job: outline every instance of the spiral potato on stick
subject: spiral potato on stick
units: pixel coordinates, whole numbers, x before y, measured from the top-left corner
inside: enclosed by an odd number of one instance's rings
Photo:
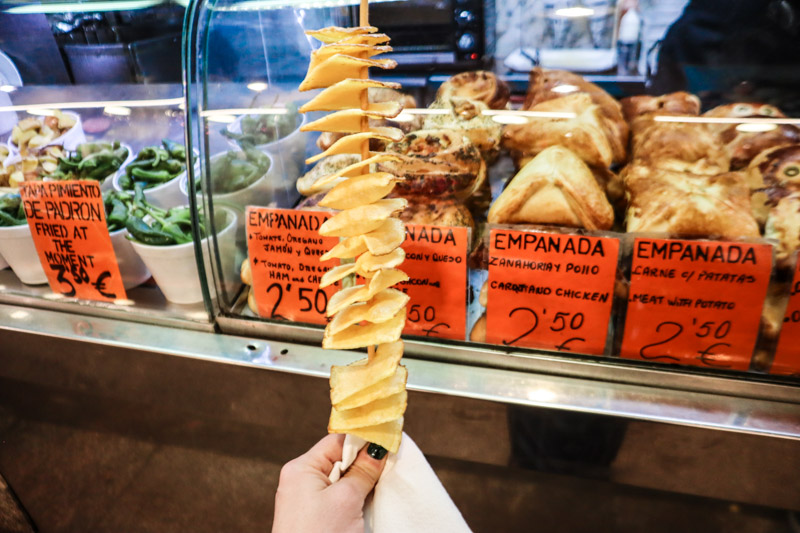
[[[319,235],[340,237],[341,241],[320,259],[339,258],[344,263],[329,270],[321,279],[322,288],[357,275],[365,282],[339,290],[330,300],[325,313],[332,318],[325,329],[323,349],[368,349],[368,357],[345,367],[333,366],[331,370],[331,410],[328,432],[356,435],[394,452],[399,448],[407,396],[405,389],[407,372],[399,363],[404,350],[400,336],[405,324],[408,295],[392,287],[409,277],[398,268],[406,256],[401,246],[405,236],[404,224],[397,216],[408,205],[404,198],[387,198],[400,180],[394,173],[374,167],[400,161],[399,155],[370,151],[370,140],[384,144],[404,140],[403,131],[389,126],[370,127],[370,119],[392,119],[400,113],[402,105],[392,101],[369,102],[368,89],[396,89],[398,85],[368,80],[368,68],[395,68],[395,61],[373,58],[392,49],[386,44],[390,39],[367,24],[366,0],[362,0],[360,28],[331,27],[306,33],[326,44],[312,54],[309,70],[299,90],[324,89],[301,108],[300,112],[327,111],[333,112],[304,126],[302,130],[348,134],[325,147],[324,153],[309,159],[311,163],[326,157],[359,154],[359,160],[303,183],[307,194],[326,192],[318,205],[339,211],[320,227]]]

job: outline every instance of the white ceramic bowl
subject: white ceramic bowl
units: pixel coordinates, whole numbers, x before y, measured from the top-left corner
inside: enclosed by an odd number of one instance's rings
[[[32,237],[29,225],[26,223],[18,226],[0,227],[0,255],[8,262],[15,274],[23,283],[33,285],[47,283],[47,277],[41,265]]]
[[[145,199],[151,204],[164,209],[184,205],[187,203],[187,196],[182,193],[180,187],[180,177],[184,174],[179,174],[169,181],[157,186],[144,190]],[[121,168],[118,172],[115,173],[111,181],[114,190],[120,191],[124,191],[119,182],[120,179],[125,172],[125,168]]]
[[[65,150],[75,150],[77,146],[86,142],[86,138],[82,126],[82,122],[79,114],[69,111],[64,111],[63,113],[71,116],[76,119],[76,124],[60,136],[52,140],[42,147],[37,147],[37,150],[46,146],[63,146]],[[8,144],[16,153],[20,152],[18,148],[9,138]]]
[[[292,184],[301,174],[305,167],[306,135],[299,129],[307,122],[306,115],[299,115],[300,121],[297,128],[288,135],[272,142],[256,146],[256,148],[273,156],[273,163],[276,167],[277,174],[292,180]],[[245,115],[239,117],[227,127],[228,131],[235,133],[241,133],[241,122]],[[237,149],[241,148],[235,140],[228,138],[229,145]]]
[[[131,240],[132,246],[149,270],[167,300],[177,304],[193,304],[202,302],[203,298],[193,243],[168,246],[159,246],[147,245]],[[234,263],[235,249],[235,230],[237,226],[237,216],[231,209],[222,208],[217,211],[225,214],[225,226],[218,231],[217,238],[220,256],[224,263],[223,268],[229,273],[235,269]],[[208,236],[201,241],[203,257],[208,257]],[[208,285],[213,288],[213,277],[207,272]]]
[[[129,234],[125,228],[109,233],[122,279],[124,288],[127,290],[142,284],[150,278],[150,273],[146,266],[134,249],[132,243],[127,237]]]
[[[136,155],[130,146],[124,143],[120,143],[120,146],[126,148],[128,151],[128,156],[117,171],[109,175],[103,179],[100,183],[100,187],[102,192],[108,192],[114,189],[113,181],[116,174],[120,172],[124,172],[125,167],[131,162],[135,159]]]
[[[272,198],[279,179],[277,167],[274,163],[274,155],[264,152],[270,159],[270,166],[266,173],[245,188],[229,193],[213,193],[213,205],[227,207],[236,211],[238,218],[238,229],[243,228],[246,224],[244,212],[247,205],[266,205]],[[180,187],[182,194],[188,197],[189,190],[188,183],[188,173],[181,175]],[[217,159],[223,156],[228,152],[212,155],[211,160],[212,164]],[[203,199],[202,194],[197,193],[198,205],[202,203]],[[195,166],[196,175],[200,173],[199,164]]]
[[[0,253],[0,270],[2,270],[8,267],[9,266],[8,264],[2,256]]]
[[[180,184],[180,179],[185,173],[185,171],[169,181],[157,186],[144,190],[145,199],[151,204],[162,209],[167,209],[178,206],[186,205],[188,197],[181,191]],[[124,191],[119,182],[125,171],[125,167],[133,161],[138,154],[135,154],[132,159],[126,162],[113,176],[111,180],[113,189],[119,191]],[[199,154],[195,151],[195,158]]]

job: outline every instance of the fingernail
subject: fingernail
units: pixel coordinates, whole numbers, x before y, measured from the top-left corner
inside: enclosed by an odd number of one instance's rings
[[[368,455],[376,460],[380,460],[384,458],[389,451],[379,445],[374,443],[370,443],[367,450]]]

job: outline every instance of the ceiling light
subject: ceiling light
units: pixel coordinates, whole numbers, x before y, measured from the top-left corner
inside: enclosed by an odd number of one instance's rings
[[[122,11],[127,11],[147,8],[162,4],[164,0],[118,0],[114,1],[70,2],[39,3],[19,5],[8,9],[6,12],[12,14],[45,14],[87,12]]]
[[[284,115],[288,114],[288,110],[285,108],[227,108],[225,109],[206,110],[200,111],[200,116],[206,117],[210,117],[224,115]]]
[[[231,123],[235,122],[236,118],[235,116],[226,114],[221,115],[213,115],[207,116],[207,120],[211,122],[226,123]]]
[[[231,4],[227,3],[224,5],[215,5],[211,8],[216,11],[247,11],[289,8],[301,9],[306,8],[337,7],[342,6],[359,5],[360,0],[248,0]],[[393,1],[397,0],[370,0],[370,3]]]
[[[525,124],[529,122],[529,119],[525,116],[509,114],[502,114],[498,115],[491,115],[492,120],[498,123],[503,124],[512,124],[514,125]]]
[[[121,106],[107,106],[103,109],[105,114],[121,116],[128,116],[131,114],[131,110],[129,107]]]
[[[736,126],[736,130],[740,132],[751,133],[758,133],[771,131],[777,128],[777,124],[773,123],[744,123]]]
[[[52,116],[56,113],[53,109],[43,108],[29,108],[25,110],[31,115],[44,116]]]
[[[562,8],[555,10],[554,14],[557,16],[564,17],[574,18],[581,17],[588,17],[594,14],[594,9],[583,7],[570,7],[566,8]]]
[[[261,92],[267,89],[268,88],[268,84],[264,82],[252,82],[247,85],[247,88],[253,91],[257,92]]]
[[[13,312],[9,314],[9,316],[14,319],[21,320],[28,318],[31,314],[27,311],[23,310],[18,310]]]
[[[577,86],[569,84],[563,84],[565,85],[560,85],[553,88],[552,91],[558,93],[564,94],[573,92],[578,91],[579,88]]]
[[[401,112],[400,114],[392,119],[391,120],[395,122],[405,123],[406,122],[410,122],[414,120],[414,116],[411,114],[407,112]]]

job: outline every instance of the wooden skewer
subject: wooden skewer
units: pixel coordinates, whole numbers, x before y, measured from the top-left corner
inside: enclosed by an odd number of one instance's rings
[[[368,13],[368,0],[360,0],[360,7],[359,14],[360,16],[359,25],[363,27],[369,26]],[[361,110],[367,110],[369,102],[368,99],[368,89],[364,89],[360,96]],[[367,140],[362,143],[361,150],[362,161],[369,158],[369,141]],[[368,117],[362,117],[361,122],[361,131],[366,132],[369,128]],[[368,348],[368,356],[371,361],[375,356],[375,346],[371,344]],[[368,79],[368,68],[361,69],[361,78]],[[361,173],[368,173],[370,169],[364,168]]]
[[[360,16],[359,25],[363,27],[369,26],[369,19],[368,0],[360,0]],[[365,89],[361,92],[360,99],[361,110],[367,110],[369,102],[368,99],[368,89]],[[363,141],[361,148],[361,154],[362,160],[369,158],[369,141]],[[366,132],[369,127],[368,117],[362,117],[361,122],[361,131]],[[360,75],[364,80],[369,78],[368,68],[361,69]],[[361,173],[368,173],[370,169],[364,168]]]

